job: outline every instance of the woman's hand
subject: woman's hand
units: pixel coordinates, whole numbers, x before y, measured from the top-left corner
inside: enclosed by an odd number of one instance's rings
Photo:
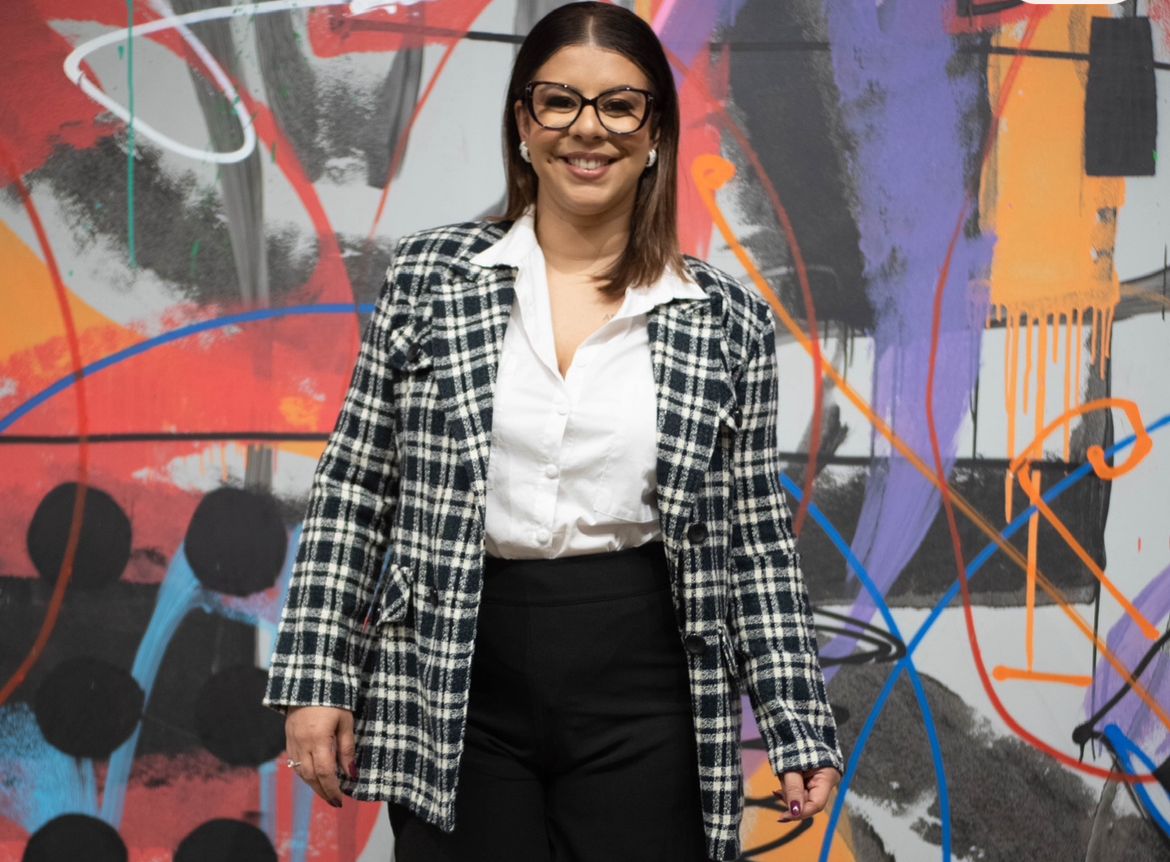
[[[786,805],[787,811],[777,822],[790,822],[809,818],[823,809],[832,790],[841,781],[841,774],[836,768],[824,767],[803,772],[785,772],[781,777],[782,789],[773,791],[782,805]]]
[[[290,708],[286,718],[286,751],[299,776],[322,798],[335,807],[341,808],[343,796],[340,789],[338,771],[343,768],[353,779],[357,777],[355,754],[354,721],[352,713],[345,709],[322,706],[303,706]]]

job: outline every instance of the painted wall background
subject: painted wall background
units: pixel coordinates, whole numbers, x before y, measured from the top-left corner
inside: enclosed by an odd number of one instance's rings
[[[832,810],[795,830],[774,822],[770,773],[754,726],[745,727],[745,859],[1152,859],[1170,856],[1170,502],[1167,170],[1158,160],[1170,120],[1170,1],[1064,8],[994,0],[639,0],[627,4],[652,22],[671,53],[684,106],[681,214],[683,245],[758,287],[777,311],[784,393],[780,440],[831,693],[850,763]],[[281,767],[282,721],[258,702],[312,469],[336,415],[393,240],[411,230],[499,211],[504,190],[497,120],[514,46],[552,0],[421,0],[380,8],[288,0],[233,6],[206,0],[10,0],[0,30],[0,274],[0,859],[168,860],[385,860],[393,839],[379,805],[323,806]]]

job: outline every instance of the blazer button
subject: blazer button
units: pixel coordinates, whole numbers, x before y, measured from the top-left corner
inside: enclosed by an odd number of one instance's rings
[[[708,536],[708,529],[704,523],[696,523],[689,526],[686,534],[689,541],[693,544],[700,544],[705,541]]]
[[[407,352],[407,357],[409,361],[413,362],[417,360],[422,353],[422,349],[419,343],[415,342],[410,345]]]
[[[684,646],[687,652],[694,656],[699,656],[705,653],[707,646],[705,639],[701,635],[691,634],[684,637]]]

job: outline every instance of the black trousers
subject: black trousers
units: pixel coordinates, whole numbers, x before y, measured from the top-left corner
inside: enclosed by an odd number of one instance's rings
[[[636,549],[543,560],[508,560],[488,557],[472,667],[466,736],[456,796],[454,832],[445,833],[395,803],[388,806],[399,862],[707,862],[685,656],[675,621],[663,544],[653,541]]]

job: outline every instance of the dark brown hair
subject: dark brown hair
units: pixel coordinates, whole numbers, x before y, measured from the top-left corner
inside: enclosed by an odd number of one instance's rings
[[[566,46],[588,44],[619,53],[643,70],[655,97],[650,129],[657,134],[657,164],[643,172],[639,180],[626,248],[612,267],[603,275],[600,290],[610,297],[622,294],[627,286],[652,285],[668,267],[685,276],[677,229],[677,172],[680,119],[678,97],[668,60],[653,29],[634,13],[621,7],[599,2],[578,2],[558,7],[536,23],[523,42],[514,63],[503,116],[505,162],[508,196],[504,220],[514,220],[522,216],[527,207],[536,203],[538,179],[534,169],[519,156],[520,137],[514,114],[514,103],[524,100],[524,90],[539,68],[555,53]]]

